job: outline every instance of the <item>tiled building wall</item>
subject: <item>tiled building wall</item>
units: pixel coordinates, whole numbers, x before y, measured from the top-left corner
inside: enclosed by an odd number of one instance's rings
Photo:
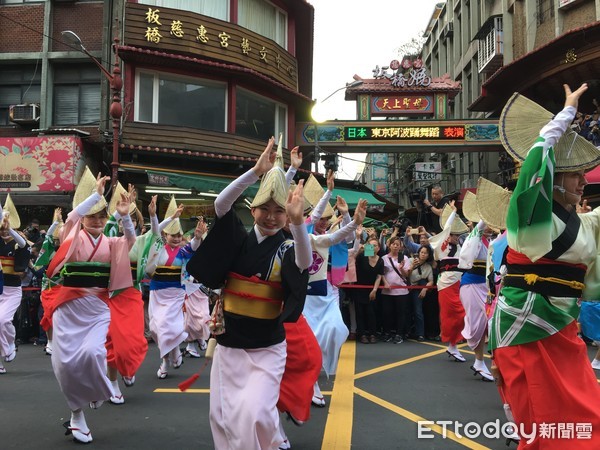
[[[4,17],[0,18],[0,53],[38,52],[42,50],[42,46],[43,40],[42,36],[44,17],[44,3],[38,4],[31,4],[4,6],[0,7],[1,12]],[[19,24],[24,24],[27,28],[23,27]]]

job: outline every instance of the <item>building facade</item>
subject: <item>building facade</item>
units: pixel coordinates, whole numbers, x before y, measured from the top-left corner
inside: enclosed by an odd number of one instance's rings
[[[426,31],[427,38],[423,51],[426,63],[434,73],[449,73],[454,80],[461,81],[463,88],[450,109],[454,117],[476,117],[497,118],[506,102],[513,92],[520,92],[553,112],[559,112],[564,98],[561,85],[566,82],[575,87],[582,82],[595,79],[598,54],[594,49],[598,43],[596,31],[600,10],[600,0],[450,0],[437,6]],[[498,154],[474,155],[456,154],[448,160],[450,166],[456,167],[457,173],[448,180],[447,190],[471,186],[479,173],[498,183],[506,182],[503,152]],[[592,108],[586,104],[583,108]]]
[[[448,74],[452,80],[461,83],[462,89],[448,104],[447,115],[449,119],[497,119],[505,103],[514,92],[520,92],[555,113],[560,110],[564,101],[562,83],[577,87],[586,80],[591,88],[579,106],[582,112],[592,114],[596,109],[591,99],[600,99],[600,83],[596,81],[600,62],[600,0],[449,0],[437,4],[424,33],[425,41],[421,56],[432,77]],[[409,194],[425,183],[417,183],[414,176],[414,163],[441,162],[442,174],[439,184],[448,193],[475,187],[478,176],[483,176],[499,184],[510,185],[514,165],[500,146],[492,151],[443,153],[431,152],[398,154],[390,155],[389,185],[396,191],[398,202],[410,208]]]
[[[10,191],[17,205],[70,205],[70,195],[85,164],[106,174],[117,173],[120,183],[135,183],[143,200],[158,190],[163,204],[171,192],[181,201],[197,207],[186,209],[189,215],[209,214],[213,197],[235,177],[253,165],[269,137],[283,135],[284,148],[291,148],[297,120],[307,120],[312,100],[313,7],[304,0],[209,0],[201,2],[172,0],[113,1],[28,1],[0,0],[0,145],[10,149],[2,158],[15,162],[26,150],[38,163],[48,151],[46,171],[28,173],[21,185],[0,165],[1,191]],[[51,159],[58,138],[68,151]],[[87,53],[73,39],[66,40],[62,32],[68,30],[78,36]],[[116,68],[120,69],[121,87],[112,84]],[[94,57],[106,70],[105,75],[90,58]],[[69,179],[69,183],[53,183],[57,179]]]

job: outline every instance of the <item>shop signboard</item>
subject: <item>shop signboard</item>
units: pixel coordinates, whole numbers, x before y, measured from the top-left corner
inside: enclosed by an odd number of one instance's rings
[[[66,192],[73,191],[84,167],[84,162],[82,158],[82,142],[78,136],[56,136],[0,138],[0,192]]]

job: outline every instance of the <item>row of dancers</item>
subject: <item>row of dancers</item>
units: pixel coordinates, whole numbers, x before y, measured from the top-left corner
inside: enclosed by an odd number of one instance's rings
[[[334,214],[329,202],[333,188],[319,191],[311,214],[305,218],[306,200],[312,196],[311,180],[291,183],[302,159],[297,147],[292,150],[290,170],[284,172],[281,139],[276,153],[272,137],[253,168],[232,182],[215,199],[215,220],[210,231],[199,221],[190,242],[183,244],[179,207],[161,224],[157,224],[155,199],[150,203],[151,231],[136,238],[130,218],[132,191],[113,192],[114,216],[110,221],[103,195],[107,177],[86,175],[94,185],[92,194],[83,180],[59,236],[61,244],[49,260],[42,298],[44,309],[43,327],[53,329],[52,367],[72,414],[65,427],[79,443],[93,440],[82,409],[87,405],[95,409],[107,400],[119,402],[118,372],[127,386],[135,384],[135,373],[148,348],[143,335],[143,309],[138,282],[150,274],[150,328],[160,353],[159,380],[183,363],[178,344],[189,339],[193,327],[205,339],[209,329],[216,342],[210,378],[210,422],[215,448],[287,449],[291,447],[279,418],[282,411],[298,426],[310,418],[310,405],[325,406],[317,381],[321,368],[329,375],[335,374],[341,346],[349,334],[340,314],[337,286],[344,277],[348,247],[366,214],[366,201],[360,200],[351,218],[346,202],[338,196],[339,229],[325,232]],[[446,208],[442,232],[429,239],[441,271],[437,283],[440,305],[441,339],[448,344],[447,355],[459,363],[466,360],[456,345],[464,338],[475,354],[473,373],[498,384],[507,417],[528,430],[542,423],[590,423],[594,431],[600,423],[600,416],[596,411],[600,392],[583,343],[577,336],[580,298],[599,299],[598,250],[599,211],[577,211],[586,182],[584,171],[600,162],[600,152],[570,143],[565,150],[563,136],[573,118],[580,95],[588,88],[585,84],[573,92],[565,85],[565,109],[542,128],[531,148],[515,145],[508,124],[503,134],[508,152],[523,161],[517,187],[502,211],[498,203],[483,202],[484,192],[477,192],[478,221],[461,246],[457,236],[466,232],[453,203]],[[2,221],[2,237],[10,235],[12,254],[3,256],[4,299],[12,295],[11,276],[17,271],[17,250],[25,247],[10,223],[10,215]],[[261,179],[260,187],[250,207],[255,226],[248,232],[233,207],[245,189]],[[564,448],[561,440],[538,435],[532,440],[520,441],[519,448]],[[3,325],[0,349],[6,363],[16,355],[9,328]],[[591,439],[571,440],[568,448],[597,448],[600,436],[592,432]],[[500,120],[503,125],[520,112],[518,98],[508,103]],[[195,306],[204,304],[197,316],[182,314],[187,298]],[[494,363],[490,371],[483,359],[487,334]],[[507,232],[491,243],[492,228],[505,228]],[[496,298],[491,320],[486,309],[488,296]],[[209,318],[208,293],[216,299]],[[593,336],[599,322],[589,321]],[[123,236],[114,231],[120,220]],[[491,220],[500,211],[504,220]],[[113,231],[105,232],[108,223],[113,223]],[[492,199],[504,198],[500,191]]]

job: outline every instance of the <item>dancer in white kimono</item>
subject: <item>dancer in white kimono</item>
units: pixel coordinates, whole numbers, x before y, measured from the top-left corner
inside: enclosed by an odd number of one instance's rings
[[[15,343],[16,331],[12,322],[15,313],[22,301],[21,275],[26,269],[30,252],[25,239],[12,228],[18,228],[20,224],[19,216],[8,194],[4,210],[0,207],[0,266],[2,270],[0,275],[3,279],[3,289],[0,284],[0,374],[7,373],[2,361],[11,363],[15,359],[17,351]]]
[[[147,266],[147,271],[151,274],[149,311],[150,329],[153,338],[157,343],[160,353],[161,363],[156,375],[160,379],[165,379],[168,375],[169,364],[176,370],[183,364],[183,356],[178,345],[187,339],[189,333],[185,332],[183,309],[186,293],[184,281],[187,277],[185,270],[185,265],[199,246],[202,240],[201,236],[204,231],[199,223],[194,232],[194,237],[190,243],[183,245],[183,234],[179,218],[183,210],[183,205],[177,207],[173,197],[167,210],[167,215],[173,214],[172,219],[163,230],[166,235],[166,243]]]
[[[105,344],[111,315],[108,306],[109,292],[132,287],[128,253],[135,241],[135,233],[129,215],[130,198],[124,193],[116,208],[123,217],[124,236],[108,238],[102,234],[108,218],[105,201],[103,195],[105,184],[109,177],[97,176],[96,181],[87,167],[75,194],[73,211],[68,216],[61,233],[61,245],[47,269],[48,276],[52,277],[60,273],[62,277],[62,286],[52,287],[60,290],[48,313],[52,318],[54,340],[52,364],[56,378],[71,410],[71,418],[64,425],[77,442],[87,443],[92,441],[92,436],[81,407],[88,404],[95,409],[114,394],[111,384],[106,374],[106,351]]]

